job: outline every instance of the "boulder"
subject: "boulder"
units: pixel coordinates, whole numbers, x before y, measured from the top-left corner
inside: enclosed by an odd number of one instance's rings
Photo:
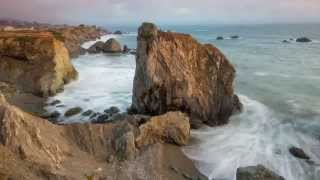
[[[223,40],[225,39],[221,36],[219,36],[215,39],[218,40]]]
[[[101,53],[103,50],[104,42],[100,41],[97,42],[90,47],[87,51],[88,51],[88,53],[92,54]]]
[[[234,35],[234,36],[229,37],[232,39],[239,39],[239,36],[238,35]]]
[[[241,167],[237,169],[236,176],[236,180],[285,180],[284,178],[280,176],[268,169],[261,165],[256,166],[242,167]]]
[[[137,53],[136,58],[136,68],[134,80],[132,103],[131,111],[141,114],[159,115],[171,111],[181,111],[187,113],[191,118],[191,122],[194,119],[199,119],[204,123],[210,125],[218,125],[227,123],[230,116],[239,105],[235,104],[241,102],[234,102],[234,87],[235,69],[225,56],[215,47],[209,44],[202,45],[189,35],[177,33],[161,32],[153,23],[145,23],[139,28]]]
[[[46,96],[53,95],[62,90],[64,85],[77,77],[77,72],[71,63],[68,52],[63,43],[55,38],[50,32],[29,32],[31,33],[21,32],[0,33],[0,80],[14,84],[20,91],[40,96]]]
[[[301,159],[309,160],[311,158],[303,151],[304,150],[296,147],[291,147],[290,146],[289,151],[294,157]]]
[[[78,114],[81,113],[82,109],[83,108],[77,107],[73,107],[75,108],[71,108],[65,112],[64,116],[66,117],[70,117]]]
[[[127,54],[128,52],[129,54],[130,50],[127,45],[124,45],[123,48],[123,53]]]
[[[104,43],[103,48],[103,52],[108,53],[121,53],[122,51],[121,45],[120,44],[116,39],[112,38],[110,39],[106,42]]]
[[[124,34],[121,32],[123,31],[118,30],[113,33],[113,34],[120,35]]]
[[[306,37],[299,37],[301,38],[297,38],[296,41],[297,42],[307,43],[308,42],[312,42],[312,40]]]
[[[92,110],[88,110],[84,112],[80,115],[85,116],[90,116],[95,113],[94,112],[93,110]]]
[[[158,143],[170,143],[175,144],[180,146],[187,145],[190,137],[190,128],[189,119],[187,115],[183,113],[179,112],[169,112],[163,115],[151,117],[151,119],[144,124],[139,127],[140,134],[137,136],[136,142],[138,147],[142,147],[148,145]]]

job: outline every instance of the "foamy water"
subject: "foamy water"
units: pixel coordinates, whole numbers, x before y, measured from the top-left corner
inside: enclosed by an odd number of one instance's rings
[[[244,105],[244,111],[242,114],[232,117],[229,124],[221,127],[211,128],[208,127],[200,130],[193,131],[192,135],[199,141],[190,146],[184,148],[184,152],[196,162],[199,169],[211,179],[235,180],[236,171],[237,167],[254,166],[260,163],[284,177],[288,180],[313,180],[320,179],[320,158],[319,154],[320,150],[320,144],[317,139],[309,135],[303,133],[296,130],[295,124],[289,121],[284,121],[277,118],[270,109],[261,103],[244,96],[239,96]],[[292,156],[287,149],[293,146],[303,148],[310,157],[312,162],[298,159]],[[307,121],[304,125],[308,125]]]
[[[106,109],[112,106],[119,107],[123,112],[131,105],[132,90],[135,67],[135,57],[131,55],[114,54],[116,55],[102,54],[88,54],[81,56],[71,61],[79,73],[79,79],[67,85],[66,85],[63,92],[49,99],[49,103],[59,99],[62,103],[55,106],[50,106],[46,107],[49,112],[57,111],[63,114],[69,109],[75,107],[81,107],[83,111],[90,110],[97,112],[102,112]],[[76,122],[87,121],[89,117],[82,117],[81,114],[70,118],[60,117],[66,122]],[[100,40],[105,41],[111,37],[115,38],[117,37],[113,35],[102,36]],[[96,42],[95,41],[84,43],[83,47],[87,48]]]

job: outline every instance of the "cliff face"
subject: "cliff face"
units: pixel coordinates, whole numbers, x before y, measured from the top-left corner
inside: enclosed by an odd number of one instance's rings
[[[238,105],[239,108],[240,106],[234,93],[234,89],[233,85],[235,76],[235,70],[233,66],[223,54],[216,48],[210,44],[203,45],[199,43],[189,35],[177,33],[163,32],[158,30],[156,26],[150,23],[144,23],[139,29],[136,62],[136,69],[134,82],[132,106],[133,110],[139,113],[154,114],[162,114],[168,111],[179,110],[189,113],[192,122],[201,121],[210,125],[217,125],[226,123],[229,117]]]
[[[90,26],[80,25],[82,26],[72,27],[68,27],[51,29],[50,31],[59,39],[64,42],[67,49],[68,49],[69,53],[72,58],[76,57],[84,53],[85,51],[81,47],[82,43],[87,42],[85,41],[95,40],[107,32],[94,26]]]
[[[77,73],[70,61],[68,51],[62,42],[54,38],[52,34],[48,32],[9,32],[0,34],[0,81],[5,81],[16,85],[21,91],[43,96],[53,95],[62,88],[64,84],[69,82],[77,77]]]

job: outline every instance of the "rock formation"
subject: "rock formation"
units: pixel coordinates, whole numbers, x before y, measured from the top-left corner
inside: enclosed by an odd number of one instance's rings
[[[50,30],[56,37],[58,39],[64,42],[67,49],[68,49],[71,58],[77,57],[83,53],[83,48],[81,47],[82,43],[87,42],[85,41],[95,40],[107,32],[101,29],[94,26],[90,26],[80,25],[81,26],[73,27],[67,27],[50,29]]]
[[[284,178],[278,175],[261,165],[257,165],[259,166],[253,166],[238,168],[237,171],[236,176],[236,180],[285,180]]]
[[[164,179],[171,179],[182,180],[188,177],[196,179],[205,180],[206,178],[199,173],[193,165],[191,161],[185,157],[181,151],[177,147],[152,141],[149,146],[139,149],[136,145],[137,138],[140,134],[139,130],[139,126],[150,121],[151,124],[158,124],[156,116],[154,120],[145,119],[141,116],[128,116],[126,120],[120,121],[114,123],[94,125],[94,124],[53,125],[46,120],[32,116],[7,103],[3,95],[0,94],[0,179],[25,179],[40,180],[44,179],[53,180],[72,180],[85,179],[91,177],[98,179],[112,180],[114,179],[123,180],[130,179],[134,180],[161,177]],[[182,114],[173,113],[163,117],[169,116],[176,117],[176,120],[172,119],[167,122],[182,121],[178,119]],[[150,137],[162,131],[157,131],[157,133],[149,133],[150,139],[157,139],[154,137]],[[168,127],[179,123],[172,123],[161,127]],[[170,139],[176,139],[168,136],[161,136]],[[173,135],[178,133],[170,133]],[[158,142],[162,141],[160,138]]]
[[[54,94],[63,88],[63,85],[69,82],[77,77],[77,73],[70,61],[68,51],[62,42],[58,40],[49,32],[9,32],[5,33],[1,33],[0,38],[0,81],[8,82],[16,85],[18,89],[24,92],[32,93],[37,95],[46,96]]]
[[[312,40],[306,37],[299,37],[301,38],[297,38],[296,41],[297,42],[305,43],[312,42]]]
[[[138,45],[136,59],[136,69],[134,83],[132,105],[132,110],[138,113],[156,115],[163,114],[169,111],[180,111],[188,113],[191,118],[191,123],[202,122],[211,125],[218,125],[226,123],[233,112],[241,108],[241,105],[237,97],[234,93],[234,86],[235,70],[233,66],[219,50],[210,44],[203,45],[193,39],[190,35],[160,31],[154,24],[149,23],[145,23],[139,28],[138,41]]]
[[[105,43],[103,46],[103,52],[108,53],[120,53],[122,52],[122,48],[120,44],[116,39],[112,38],[110,39],[106,42]]]
[[[101,53],[103,50],[104,42],[100,41],[97,42],[90,47],[87,51],[91,54]]]

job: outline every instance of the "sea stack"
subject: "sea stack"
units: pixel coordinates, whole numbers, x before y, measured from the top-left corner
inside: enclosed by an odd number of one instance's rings
[[[192,123],[203,123],[214,126],[227,123],[232,113],[242,108],[238,98],[234,93],[234,89],[235,69],[225,56],[215,47],[210,44],[201,44],[194,39],[189,35],[178,33],[160,31],[153,23],[143,23],[139,29],[136,62],[136,69],[134,81],[132,105],[132,110],[138,113],[156,115],[163,114],[169,111],[181,111],[189,114]]]

